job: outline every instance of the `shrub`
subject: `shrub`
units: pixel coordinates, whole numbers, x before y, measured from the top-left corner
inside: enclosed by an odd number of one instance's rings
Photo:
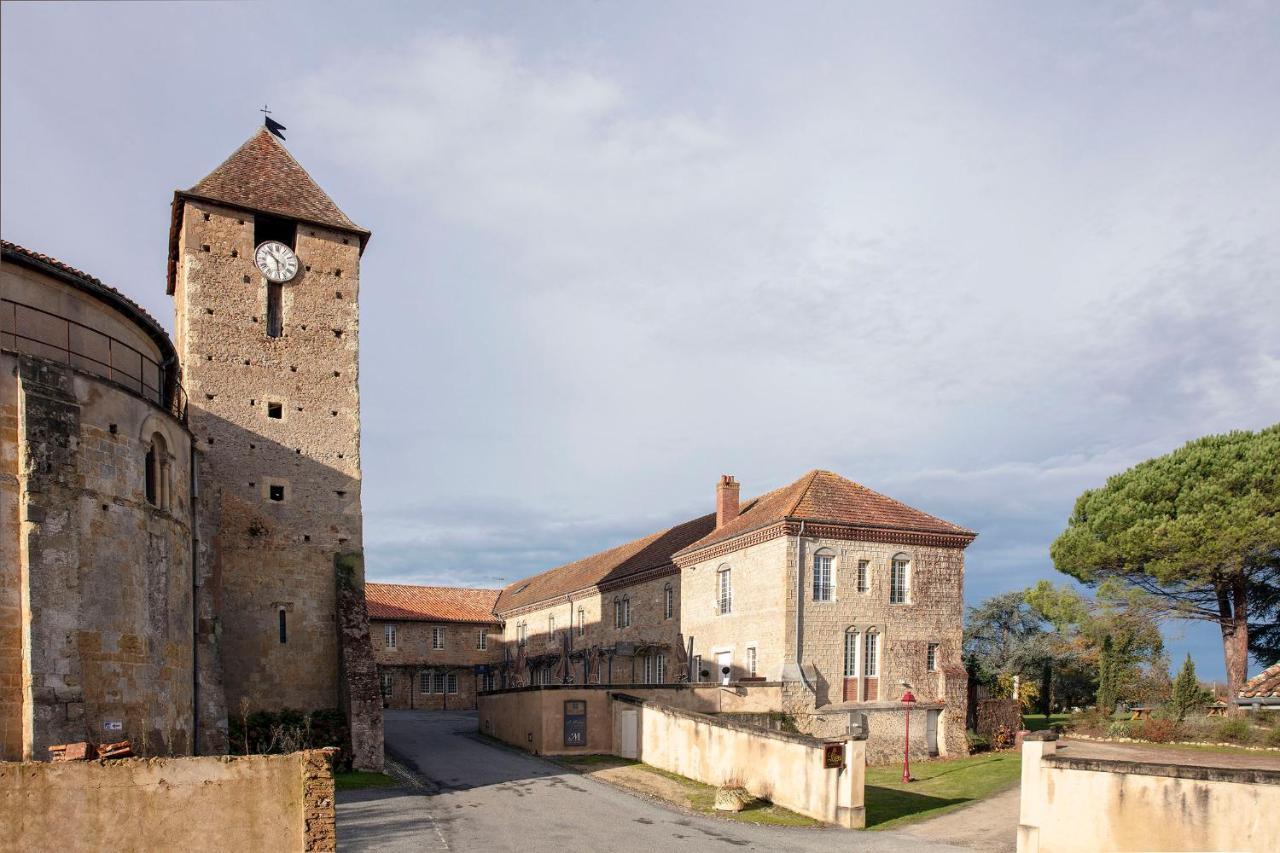
[[[1141,725],[1138,729],[1137,737],[1144,740],[1160,743],[1168,742],[1176,739],[1180,728],[1177,721],[1152,717],[1141,721]]]
[[[1110,716],[1093,709],[1089,709],[1073,716],[1066,724],[1072,731],[1095,736],[1105,734],[1111,723]]]
[[[294,709],[249,712],[243,703],[239,714],[230,714],[228,721],[230,750],[234,754],[260,754],[289,752],[301,749],[331,746],[343,747],[347,737],[346,717],[337,709],[318,710],[309,713]],[[340,755],[339,761],[346,757],[345,752]]]
[[[1133,737],[1133,733],[1131,723],[1134,721],[1124,720],[1112,722],[1106,729],[1106,736],[1111,737],[1128,738]]]
[[[1213,731],[1213,736],[1216,740],[1237,743],[1243,742],[1249,739],[1251,728],[1246,720],[1240,719],[1229,719],[1222,721],[1216,725]]]
[[[985,737],[977,734],[974,730],[971,729],[966,732],[966,738],[970,751],[975,753],[985,751],[990,748],[990,741]]]
[[[1265,745],[1272,747],[1280,747],[1280,727],[1273,728],[1265,735],[1264,740]]]
[[[1016,736],[1016,731],[1012,728],[1006,725],[1000,724],[992,734],[990,742],[992,748],[998,750],[1009,749],[1014,745]]]

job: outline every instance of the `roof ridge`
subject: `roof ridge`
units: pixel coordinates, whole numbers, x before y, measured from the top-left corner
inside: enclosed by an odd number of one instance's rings
[[[809,478],[801,490],[795,501],[784,515],[788,517],[793,515],[811,488],[821,469],[812,469],[809,473],[800,479]]]

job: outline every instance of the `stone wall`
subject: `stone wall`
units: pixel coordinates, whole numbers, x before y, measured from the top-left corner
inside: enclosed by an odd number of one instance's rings
[[[294,244],[302,269],[283,289],[283,335],[273,338],[266,333],[266,282],[254,264],[254,217],[251,213],[187,199],[184,203],[174,286],[177,343],[190,404],[190,422],[200,453],[200,563],[195,570],[202,583],[199,651],[220,669],[225,695],[216,697],[223,707],[202,709],[202,738],[225,741],[225,709],[378,708],[375,673],[369,672],[374,698],[356,701],[352,694],[367,690],[340,682],[340,673],[359,674],[345,650],[359,648],[365,618],[351,610],[340,626],[334,561],[360,555],[362,542],[358,350],[359,240],[351,234],[299,223]],[[373,720],[350,719],[353,736],[376,727]],[[355,744],[355,759],[366,752]]]
[[[666,681],[676,682],[679,668],[676,651],[681,642],[681,606],[680,575],[670,574],[637,583],[607,589],[602,592],[594,588],[574,594],[569,602],[562,600],[545,606],[499,614],[504,624],[504,639],[513,661],[516,655],[519,624],[527,625],[525,655],[529,657],[558,652],[561,648],[560,633],[569,628],[573,648],[612,647],[619,643],[660,643],[666,646]],[[620,655],[601,663],[600,679],[613,684],[639,683],[644,680],[643,660],[640,656]],[[628,627],[616,627],[614,620],[614,600],[625,596],[629,599],[631,621]],[[665,617],[664,599],[667,587],[671,589],[673,608],[671,617]],[[551,616],[555,619],[556,637],[549,634]],[[585,621],[580,634],[578,612],[581,607]],[[578,663],[577,682],[583,681]]]
[[[48,360],[6,353],[0,356],[0,374],[5,393],[5,491],[16,500],[17,516],[6,523],[0,593],[11,612],[16,603],[21,632],[0,644],[4,675],[9,679],[20,667],[21,691],[5,690],[0,719],[6,757],[44,759],[48,745],[70,741],[131,739],[141,754],[187,754],[193,747],[192,580],[188,433],[169,413],[110,382]],[[168,501],[148,502],[144,490],[147,450],[157,434],[165,450]]]
[[[95,852],[106,846],[119,851],[177,850],[214,852],[231,850],[328,851],[336,850],[334,792],[330,751],[316,750],[285,755],[39,763],[0,763],[0,851],[58,850]]]
[[[364,585],[363,561],[359,554],[338,554],[335,558],[340,663],[339,680],[340,688],[339,705],[348,722],[348,751],[353,768],[360,770],[381,771],[384,764],[384,746],[382,705],[378,682],[377,668],[371,643]]]
[[[1159,850],[1275,850],[1276,816],[1280,814],[1280,771],[1161,764],[1079,758],[1057,755],[1053,733],[1033,732],[1023,741],[1022,754],[1020,812],[1017,840],[1018,853],[1051,853],[1087,850],[1134,851]]]
[[[694,655],[702,657],[702,668],[710,673],[711,680],[718,680],[717,655],[729,654],[733,681],[750,674],[746,664],[748,647],[755,647],[757,657],[756,675],[774,681],[782,679],[785,665],[792,659],[788,654],[793,614],[794,593],[788,590],[786,574],[788,539],[778,538],[744,548],[726,556],[685,567],[681,573],[681,600],[682,626],[686,639],[693,638]],[[732,570],[732,610],[725,615],[718,612],[717,573],[723,566]]]

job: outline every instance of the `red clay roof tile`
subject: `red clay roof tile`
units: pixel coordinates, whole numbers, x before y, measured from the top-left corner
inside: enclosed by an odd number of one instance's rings
[[[492,612],[500,590],[493,589],[388,584],[368,582],[364,587],[369,618],[374,620],[429,621],[475,623],[498,623]]]
[[[1240,698],[1280,698],[1280,662],[1266,669],[1245,683],[1238,694]]]

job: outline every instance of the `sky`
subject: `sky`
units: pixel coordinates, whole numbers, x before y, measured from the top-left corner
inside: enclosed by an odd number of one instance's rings
[[[965,557],[968,603],[1042,579],[1063,582],[1047,555],[1080,493],[1133,464],[1205,434],[1280,422],[1280,7],[1263,3],[879,4],[714,2],[5,4],[1,14],[0,222],[4,237],[83,269],[124,291],[173,328],[164,277],[171,192],[195,184],[255,131],[268,104],[293,153],[352,219],[373,231],[360,271],[363,498],[367,571],[371,580],[496,586],[712,510],[717,476],[732,472],[752,496],[824,467],[980,533]],[[1202,677],[1224,677],[1220,639],[1211,625],[1175,623],[1167,631],[1174,660],[1190,651]]]

